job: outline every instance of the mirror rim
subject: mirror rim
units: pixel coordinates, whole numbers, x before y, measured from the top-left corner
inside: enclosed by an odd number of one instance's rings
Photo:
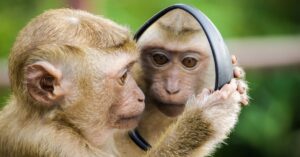
[[[155,22],[167,13],[175,9],[181,9],[187,12],[197,20],[197,21],[203,29],[207,38],[211,48],[215,66],[215,75],[216,73],[215,82],[215,86],[214,90],[220,89],[223,85],[229,82],[233,77],[233,69],[230,55],[223,39],[219,31],[218,30],[208,17],[199,10],[196,8],[183,4],[175,4],[173,5],[168,7],[164,9],[157,13],[152,17],[136,32],[134,36],[134,41],[135,39],[138,43],[138,40],[147,29]]]

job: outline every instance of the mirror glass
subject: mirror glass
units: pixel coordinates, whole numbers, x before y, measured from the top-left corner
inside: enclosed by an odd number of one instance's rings
[[[138,39],[137,43],[141,51],[141,64],[143,68],[152,69],[150,72],[148,71],[145,78],[150,78],[157,75],[154,73],[161,73],[163,78],[170,82],[170,92],[177,92],[176,89],[177,84],[186,84],[186,86],[191,86],[196,90],[195,93],[200,93],[203,88],[214,89],[216,82],[216,71],[211,47],[203,29],[196,19],[190,14],[184,10],[177,8],[179,9],[173,9],[162,16],[148,27],[141,35]],[[182,82],[182,80],[191,80],[188,82]]]

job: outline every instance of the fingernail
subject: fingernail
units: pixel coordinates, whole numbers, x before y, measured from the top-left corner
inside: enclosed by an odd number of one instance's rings
[[[240,76],[240,71],[239,70],[235,70],[234,73],[234,77],[239,78]]]
[[[238,90],[240,94],[244,94],[245,91],[244,88],[239,86],[238,89]]]
[[[235,55],[232,55],[232,64],[236,64],[237,63],[237,59]]]

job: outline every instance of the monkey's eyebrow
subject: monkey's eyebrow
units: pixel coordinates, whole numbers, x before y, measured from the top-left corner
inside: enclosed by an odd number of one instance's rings
[[[135,63],[137,63],[137,60],[132,60],[134,61],[129,62],[126,66],[125,68],[130,69],[132,68]]]
[[[127,71],[133,67],[133,65],[138,61],[134,60],[132,61],[131,61],[122,68],[120,69],[118,73],[124,73],[122,72]]]
[[[125,66],[119,70],[117,74],[119,75],[123,75],[124,73],[125,72],[129,71],[137,61],[136,60],[132,60],[134,61],[131,61]]]
[[[203,55],[202,51],[197,50],[193,49],[189,49],[175,50],[169,49],[161,46],[157,46],[149,45],[150,46],[146,46],[141,49],[141,51],[147,52],[151,52],[153,50],[160,50],[168,52],[179,53],[185,52],[196,53],[200,55]]]
[[[162,50],[166,50],[164,47],[160,46],[150,45],[146,45],[148,46],[144,46],[141,50],[142,52],[147,51],[145,52],[150,51],[151,51],[155,49],[159,49],[157,50],[161,49]]]

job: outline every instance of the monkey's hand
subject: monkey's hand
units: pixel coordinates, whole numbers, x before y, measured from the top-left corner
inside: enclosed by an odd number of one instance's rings
[[[238,118],[239,113],[241,109],[242,94],[238,90],[238,80],[234,79],[229,83],[225,85],[219,90],[212,92],[208,89],[204,89],[201,93],[196,96],[194,96],[188,100],[185,111],[179,118],[173,128],[168,130],[171,135],[173,135],[167,143],[173,145],[173,152],[182,156],[186,156],[188,155],[200,157],[201,156],[206,156],[210,154],[218,144],[222,142],[227,136],[236,123]],[[188,147],[181,147],[186,146]]]
[[[225,85],[222,89],[212,93],[209,89],[205,89],[200,94],[189,99],[186,105],[185,111],[183,113],[174,124],[169,127],[164,135],[159,140],[155,146],[148,152],[148,156],[172,156],[176,157],[183,156],[188,156],[196,152],[198,157],[208,155],[218,143],[222,142],[227,136],[237,121],[241,106],[239,103],[242,99],[240,94],[237,89],[238,87],[237,80],[233,79],[230,83]]]
[[[234,126],[236,124],[241,107],[240,103],[242,102],[243,93],[238,92],[239,81],[233,78],[230,83],[225,85],[219,90],[215,91],[212,94],[208,89],[204,89],[202,93],[193,98],[187,103],[187,114],[189,114],[188,112],[193,112],[198,111],[200,117],[200,113],[204,121],[208,122],[213,132],[217,135],[222,136],[222,139],[229,134],[230,131]],[[190,111],[194,109],[196,111]],[[193,113],[196,114],[198,113]]]
[[[233,54],[232,56],[232,64],[234,65],[234,69],[233,73],[234,75],[234,79],[238,80],[237,81],[238,86],[237,88],[240,94],[242,95],[241,100],[241,104],[244,105],[248,105],[249,101],[249,98],[247,93],[248,91],[248,86],[246,81],[245,80],[245,72],[242,68],[238,66],[238,63],[236,58]]]

